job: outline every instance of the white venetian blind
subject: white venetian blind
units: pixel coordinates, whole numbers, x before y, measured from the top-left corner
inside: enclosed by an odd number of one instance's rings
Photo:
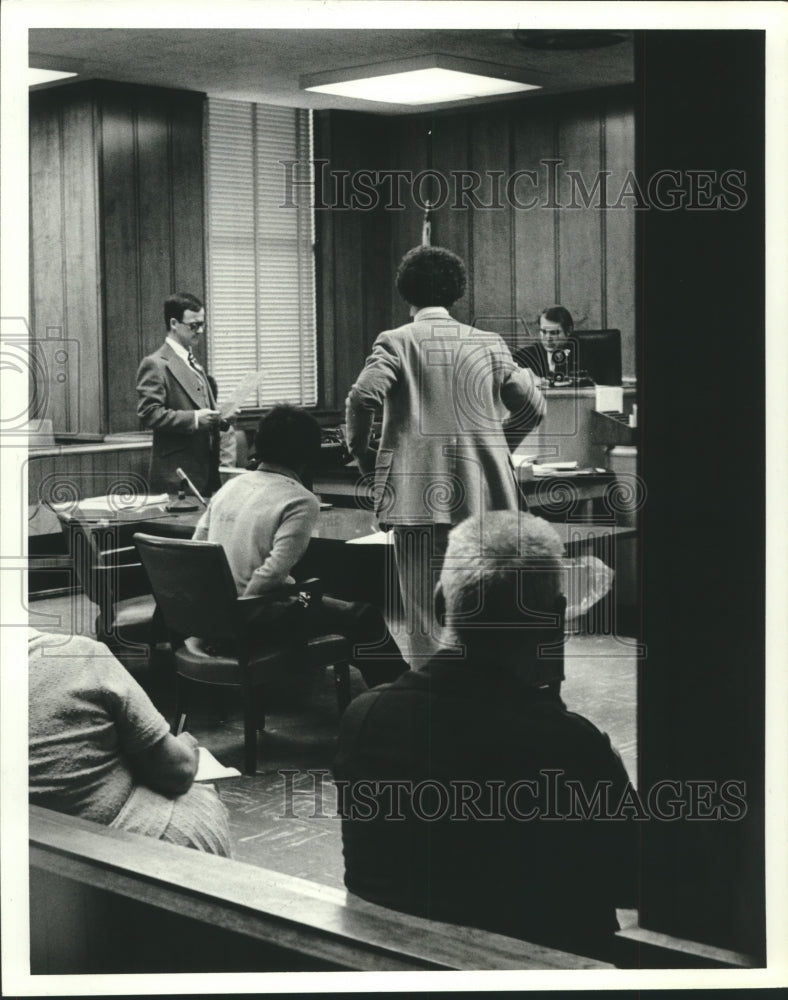
[[[218,383],[220,400],[251,370],[264,373],[257,397],[248,399],[244,406],[269,406],[282,401],[313,407],[317,401],[313,206],[310,187],[300,183],[285,187],[289,169],[298,182],[312,180],[312,124],[310,111],[210,99],[207,111],[207,249],[208,295],[207,309],[210,368]],[[281,161],[296,161],[296,168],[285,167]]]

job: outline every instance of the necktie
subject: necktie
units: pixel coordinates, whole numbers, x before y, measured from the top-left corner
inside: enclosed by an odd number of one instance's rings
[[[203,369],[197,361],[191,350],[188,350],[188,360],[191,367],[198,377],[203,388],[206,393],[206,402],[208,406],[212,406],[212,396],[208,382]]]

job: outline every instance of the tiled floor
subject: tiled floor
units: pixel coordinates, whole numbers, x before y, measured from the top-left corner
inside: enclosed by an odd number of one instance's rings
[[[335,750],[338,717],[331,669],[314,676],[310,691],[278,692],[268,710],[265,732],[259,738],[258,775],[223,779],[215,784],[230,813],[235,855],[239,860],[341,888],[343,870],[340,823],[335,816],[335,797],[329,774]],[[566,679],[562,691],[567,707],[585,716],[610,735],[634,781],[636,773],[636,658],[631,639],[579,634],[568,639],[565,658]],[[242,768],[243,730],[238,703],[231,698],[224,707],[205,700],[195,702],[187,723],[188,729],[224,764]],[[31,623],[44,630],[88,632],[95,616],[84,598],[63,598],[31,604]],[[172,709],[172,689],[166,670],[144,680],[156,704],[169,719]],[[365,689],[360,675],[351,670],[354,695]]]

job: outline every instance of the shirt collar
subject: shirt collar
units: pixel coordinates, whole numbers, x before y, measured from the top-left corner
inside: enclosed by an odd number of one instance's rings
[[[165,341],[176,353],[181,359],[188,363],[189,354],[187,349],[175,339],[168,336]]]
[[[295,471],[279,464],[262,462],[258,466],[257,471],[267,472],[281,475],[303,485],[302,481]]]
[[[413,317],[413,322],[419,322],[427,319],[438,318],[443,318],[452,319],[446,307],[434,306],[429,307],[425,307],[417,311]]]

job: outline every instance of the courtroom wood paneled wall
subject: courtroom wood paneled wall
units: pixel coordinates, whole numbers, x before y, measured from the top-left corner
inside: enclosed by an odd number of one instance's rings
[[[601,170],[610,172],[608,197],[614,199],[634,161],[633,99],[629,89],[493,104],[471,110],[395,116],[320,111],[315,117],[315,157],[327,160],[317,200],[318,323],[321,377],[319,409],[337,412],[378,331],[407,320],[407,310],[393,289],[393,272],[404,251],[420,242],[423,211],[413,198],[407,175],[397,196],[384,181],[376,203],[366,208],[345,207],[352,191],[350,178],[359,171],[436,171],[446,179],[449,195],[433,215],[433,242],[455,249],[468,263],[468,291],[455,310],[457,317],[496,329],[517,344],[543,305],[560,300],[574,313],[578,327],[616,326],[622,330],[625,374],[634,373],[634,209],[600,210],[593,194],[588,208],[572,202],[566,170],[576,171],[590,191]],[[31,99],[32,288],[35,334],[49,353],[50,412],[58,430],[106,433],[136,429],[134,375],[139,359],[162,342],[162,300],[171,289],[204,292],[204,237],[202,141],[202,94],[100,82],[36,92]],[[530,209],[507,203],[506,181],[525,170],[535,171],[536,183],[521,175],[513,194]],[[426,180],[420,191],[425,198],[441,193]],[[72,349],[60,349],[59,330]],[[555,170],[556,190],[548,181]]]
[[[525,335],[524,321],[533,332],[541,307],[560,301],[571,310],[578,328],[618,327],[622,332],[624,374],[635,374],[635,302],[634,197],[619,198],[635,161],[633,93],[629,88],[542,100],[526,99],[459,111],[382,118],[351,112],[318,112],[315,136],[316,157],[329,160],[322,172],[327,181],[343,170],[433,171],[445,178],[449,194],[432,215],[432,244],[450,247],[467,261],[469,289],[453,311],[461,320],[500,331],[516,345]],[[408,321],[407,309],[393,290],[395,264],[406,250],[420,243],[423,214],[407,177],[401,181],[399,202],[391,197],[389,183],[379,185],[379,205],[374,211],[348,208],[318,209],[319,263],[322,272],[324,351],[329,359],[325,406],[340,405],[363,360],[358,349],[368,350],[379,330]],[[419,195],[435,200],[443,190],[425,176]],[[507,197],[507,182],[519,171],[534,171],[534,177],[519,176],[511,190],[520,206]],[[341,201],[327,183],[326,204]],[[350,202],[351,183],[345,180],[345,203]],[[607,193],[593,187],[602,177]],[[603,208],[620,201],[620,208]]]
[[[202,94],[97,81],[33,93],[30,112],[32,291],[31,313],[35,335],[48,362],[49,410],[57,431],[106,433],[137,428],[134,374],[140,359],[161,343],[164,334],[162,304],[168,292],[185,289],[203,297],[204,277],[202,154]]]
[[[67,503],[91,497],[113,494],[121,497],[147,491],[148,469],[150,458],[150,441],[137,446],[129,445],[119,448],[101,445],[91,448],[65,448],[42,452],[30,451],[27,462],[28,504],[51,503]]]
[[[163,301],[171,291],[191,291],[204,301],[203,196],[202,171],[202,94],[175,91],[112,87],[102,94],[102,146],[103,182],[101,203],[104,227],[106,330],[110,433],[137,427],[134,373],[141,358],[162,344],[164,336]],[[205,362],[204,337],[198,350]]]
[[[98,160],[96,154],[97,113],[93,95],[82,87],[65,98],[63,90],[40,91],[31,96],[30,129],[30,187],[31,337],[42,375],[35,388],[41,399],[42,411],[33,415],[50,418],[59,431],[98,433],[104,426],[103,314],[100,293],[100,242],[98,196]]]

